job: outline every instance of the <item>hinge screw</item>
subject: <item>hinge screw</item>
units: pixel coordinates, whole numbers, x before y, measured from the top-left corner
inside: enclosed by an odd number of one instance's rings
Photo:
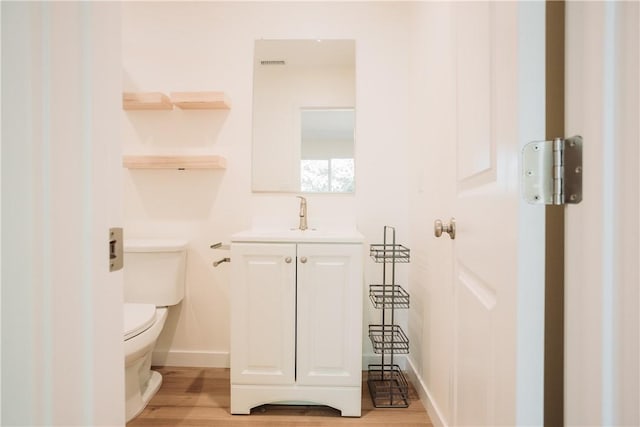
[[[578,174],[580,174],[582,172],[582,168],[581,166],[577,166],[575,169],[575,173]]]
[[[577,198],[578,197],[574,194],[571,194],[569,198],[571,201],[575,201]]]

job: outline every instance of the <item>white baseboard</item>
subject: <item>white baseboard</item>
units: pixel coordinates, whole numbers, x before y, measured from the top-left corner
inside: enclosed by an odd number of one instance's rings
[[[409,380],[417,391],[424,406],[430,418],[433,425],[437,427],[448,427],[443,416],[437,405],[433,400],[424,381],[418,373],[411,359],[407,356],[406,361],[406,372]]]
[[[152,353],[152,366],[170,366],[193,367],[202,367],[229,368],[230,364],[229,359],[229,352],[215,352],[193,351],[173,351],[159,350]]]

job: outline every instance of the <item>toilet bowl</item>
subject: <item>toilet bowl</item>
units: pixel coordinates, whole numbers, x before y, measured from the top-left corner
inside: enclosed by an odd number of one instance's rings
[[[151,304],[125,303],[124,308],[124,333],[126,397],[125,395],[126,420],[129,421],[142,411],[159,388],[162,382],[162,377],[158,372],[150,370],[153,349],[164,325],[168,312],[167,308],[162,307],[158,308]]]
[[[127,423],[143,410],[162,384],[162,377],[160,373],[151,370],[152,356],[156,343],[163,329],[170,307],[180,303],[184,296],[184,283],[187,242],[172,240],[137,240],[125,241],[124,256],[124,287],[125,301],[123,310],[124,320],[125,398],[125,414]]]

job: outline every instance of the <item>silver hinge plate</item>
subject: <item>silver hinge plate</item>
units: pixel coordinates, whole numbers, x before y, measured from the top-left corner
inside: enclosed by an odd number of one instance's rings
[[[540,141],[528,143],[523,150],[523,193],[526,201],[533,204],[555,205],[572,204],[580,203],[582,199],[582,136],[574,136],[566,139],[558,138],[551,141]]]

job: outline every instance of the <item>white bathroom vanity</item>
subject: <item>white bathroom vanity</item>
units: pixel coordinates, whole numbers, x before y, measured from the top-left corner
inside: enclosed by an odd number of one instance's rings
[[[340,410],[343,416],[361,416],[363,250],[362,245],[363,236],[356,231],[326,232],[315,230],[284,230],[280,231],[247,231],[233,235],[231,245],[232,272],[231,289],[231,414],[249,414],[251,408],[265,404],[314,404],[327,405]]]

